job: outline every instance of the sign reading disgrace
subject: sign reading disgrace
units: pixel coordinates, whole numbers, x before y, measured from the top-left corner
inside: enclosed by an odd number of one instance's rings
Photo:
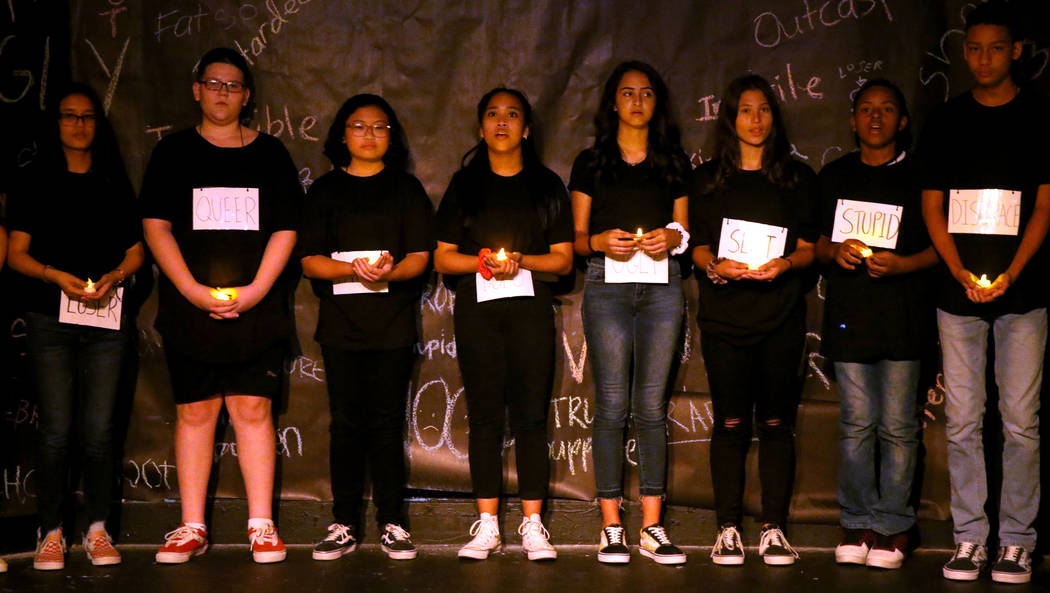
[[[1019,227],[1021,204],[1021,192],[995,189],[984,189],[980,190],[953,190],[949,192],[948,233],[1016,236],[1019,232]]]
[[[64,323],[96,327],[115,330],[120,330],[124,287],[116,287],[99,300],[87,301],[71,299],[62,291],[60,299],[59,322]]]
[[[333,283],[333,295],[389,293],[388,282],[338,281]],[[333,252],[330,257],[335,260],[345,262],[352,262],[356,259],[363,258],[374,264],[380,258],[384,252],[380,250],[364,250],[362,251],[355,251]]]
[[[747,264],[750,268],[757,268],[773,259],[784,255],[787,235],[787,228],[735,219],[724,218],[720,236],[717,257],[736,261]]]
[[[899,235],[902,207],[873,202],[839,199],[837,204],[831,241],[839,243],[849,239],[856,239],[871,247],[895,249]]]
[[[259,188],[206,187],[208,188],[194,188],[192,209],[194,230],[234,230],[259,231]]]

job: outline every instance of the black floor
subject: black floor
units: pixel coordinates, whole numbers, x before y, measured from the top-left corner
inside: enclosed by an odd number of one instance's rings
[[[629,593],[659,591],[713,593],[865,592],[894,593],[982,592],[987,591],[1050,591],[1050,566],[1039,566],[1030,585],[998,585],[985,575],[975,583],[948,582],[941,577],[940,568],[945,559],[945,552],[918,552],[898,571],[836,566],[830,549],[803,550],[800,562],[791,567],[765,567],[752,553],[744,567],[714,567],[707,556],[711,548],[688,547],[689,563],[680,567],[659,566],[635,553],[629,566],[608,566],[597,563],[593,546],[562,547],[555,562],[537,563],[526,561],[518,547],[510,547],[486,561],[459,561],[454,546],[425,546],[415,561],[391,561],[374,545],[367,545],[337,561],[320,562],[311,560],[309,545],[292,546],[286,562],[270,565],[252,564],[246,546],[219,545],[184,566],[158,566],[153,563],[154,546],[122,546],[124,561],[121,566],[92,568],[78,546],[72,549],[66,570],[48,573],[33,571],[30,553],[9,557],[9,572],[0,576],[0,592],[55,593],[60,591],[157,593],[236,592],[266,593],[321,592],[501,593],[515,591],[570,593],[574,592]]]

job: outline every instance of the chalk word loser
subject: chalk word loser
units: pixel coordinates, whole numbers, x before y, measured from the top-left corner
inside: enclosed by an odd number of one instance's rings
[[[783,256],[785,251],[787,228],[736,219],[724,218],[719,242],[718,257],[732,260],[746,264],[752,268],[757,268],[775,258]]]
[[[641,283],[668,284],[668,258],[666,252],[655,257],[641,249],[637,249],[630,257],[626,259],[606,254],[605,261],[605,283]]]
[[[232,230],[259,231],[259,188],[206,187],[208,188],[194,188],[192,209],[193,215],[193,230]]]
[[[871,247],[894,249],[899,235],[902,207],[873,202],[859,201],[841,199],[837,202],[831,241],[838,243],[850,239],[856,239]]]
[[[1001,235],[1018,236],[1021,204],[1021,192],[993,189],[983,189],[981,190],[950,190],[949,195],[949,209],[948,232],[962,234]]]
[[[96,301],[84,301],[76,299],[70,299],[64,292],[60,293],[59,323],[63,323],[95,327],[114,330],[120,330],[124,287],[118,287],[114,290],[109,291],[105,297]]]
[[[486,280],[480,273],[475,273],[477,298],[478,303],[499,299],[518,297],[531,297],[535,295],[531,270],[519,269],[513,278],[505,280],[498,280],[494,277]]]
[[[333,295],[340,295],[367,294],[385,293],[389,292],[388,282],[341,281],[333,283]],[[363,258],[371,262],[379,259],[384,252],[377,250],[366,250],[362,251],[354,251],[332,252],[331,258],[338,261],[350,263],[356,259]]]

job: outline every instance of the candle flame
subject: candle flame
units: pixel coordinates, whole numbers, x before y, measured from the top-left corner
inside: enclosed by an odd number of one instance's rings
[[[502,246],[496,255],[496,259],[499,261],[504,261],[507,259],[507,255],[503,247],[502,249]]]
[[[643,231],[641,227],[637,228],[636,237],[638,239],[641,239],[643,235]]]
[[[760,266],[757,265],[752,263],[748,263],[746,267],[750,270],[757,270]]]
[[[375,265],[378,260],[382,257],[382,253],[378,253],[380,254],[375,254],[368,258],[367,262],[368,260],[369,265]]]
[[[96,290],[94,284],[90,278],[88,280],[87,278],[87,283],[84,292],[87,293],[92,293],[96,292]]]
[[[984,288],[988,288],[993,284],[988,279],[986,274],[982,274],[980,278],[975,281],[980,287]]]
[[[858,247],[857,250],[859,254],[862,258],[867,258],[871,256],[873,252],[871,249],[865,246],[866,247]]]
[[[211,291],[211,296],[217,300],[224,301],[230,301],[237,297],[237,290],[230,288],[225,288],[217,287]]]

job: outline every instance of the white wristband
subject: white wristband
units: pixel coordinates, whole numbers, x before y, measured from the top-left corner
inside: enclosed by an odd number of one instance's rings
[[[690,236],[689,232],[679,223],[675,221],[673,221],[666,225],[665,228],[675,230],[680,233],[681,237],[680,243],[674,248],[669,251],[670,255],[675,256],[684,253],[688,247]]]

